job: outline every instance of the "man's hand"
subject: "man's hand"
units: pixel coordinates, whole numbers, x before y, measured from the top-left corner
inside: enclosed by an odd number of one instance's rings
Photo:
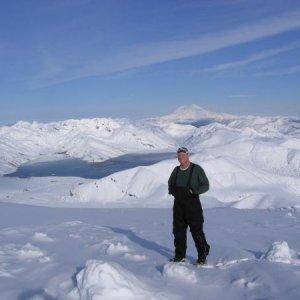
[[[190,193],[193,194],[193,190],[191,189],[189,189]]]

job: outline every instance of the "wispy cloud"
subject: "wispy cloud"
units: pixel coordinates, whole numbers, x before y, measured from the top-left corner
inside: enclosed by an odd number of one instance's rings
[[[214,1],[210,0],[204,0],[198,1],[200,0],[189,1],[183,0],[180,7],[184,6],[187,7],[196,7],[194,8],[201,7],[210,7],[227,6],[241,4],[246,2],[248,0],[218,0]]]
[[[199,55],[219,50],[228,47],[250,42],[280,34],[290,30],[294,30],[300,27],[300,10],[280,16],[272,17],[259,20],[254,23],[243,25],[237,28],[224,30],[211,34],[207,34],[201,37],[192,39],[178,40],[160,42],[135,45],[121,49],[118,54],[109,56],[105,60],[100,57],[92,60],[86,60],[78,58],[78,60],[72,64],[66,55],[64,58],[57,57],[51,59],[60,65],[56,69],[54,74],[47,69],[42,71],[42,75],[38,75],[31,81],[34,88],[53,85],[76,79],[93,76],[98,76],[112,74],[118,72],[169,61],[176,60]],[[57,74],[57,69],[63,70]]]
[[[233,94],[228,96],[230,98],[248,98],[254,95],[248,94]]]
[[[300,72],[300,65],[295,65],[297,66],[292,66],[284,69],[274,70],[259,72],[253,75],[258,76],[273,76],[286,75],[298,73]]]
[[[230,69],[239,68],[245,66],[254,62],[262,60],[270,57],[275,56],[288,51],[293,50],[300,47],[300,43],[297,43],[287,46],[273,49],[269,49],[252,55],[240,60],[233,61],[226,63],[220,64],[207,68],[201,70],[201,72],[207,72],[224,71]]]

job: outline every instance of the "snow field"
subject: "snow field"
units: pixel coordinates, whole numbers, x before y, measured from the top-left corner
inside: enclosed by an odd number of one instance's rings
[[[296,299],[299,294],[299,253],[300,245],[296,235],[299,230],[299,212],[295,210],[292,217],[287,216],[287,210],[238,210],[230,208],[205,209],[205,231],[212,250],[208,258],[208,265],[199,267],[189,263],[179,264],[167,262],[173,255],[173,240],[171,232],[171,217],[169,209],[82,209],[54,208],[1,204],[0,216],[5,225],[0,231],[0,299],[16,299],[30,295],[34,299],[106,299],[191,299],[195,299],[204,292],[208,299],[274,298],[279,299],[284,296],[288,299]],[[188,240],[188,259],[191,263],[197,257],[190,234]],[[11,214],[22,216],[17,219],[11,218]]]

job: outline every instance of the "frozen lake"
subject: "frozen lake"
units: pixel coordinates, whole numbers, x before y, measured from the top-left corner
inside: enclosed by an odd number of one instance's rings
[[[172,152],[166,152],[162,153],[158,153],[128,154],[109,159],[98,163],[93,163],[74,158],[69,158],[57,160],[40,162],[29,162],[20,166],[15,172],[3,176],[9,177],[17,177],[21,178],[38,177],[58,176],[63,177],[80,177],[88,179],[95,179],[104,177],[119,171],[140,166],[152,165],[153,164],[166,159],[174,158],[176,154]]]

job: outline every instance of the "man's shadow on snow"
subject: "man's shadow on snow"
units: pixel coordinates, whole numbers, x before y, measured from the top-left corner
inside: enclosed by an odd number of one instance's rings
[[[116,233],[125,235],[129,240],[148,250],[156,252],[163,256],[165,256],[168,260],[172,258],[174,255],[174,251],[164,246],[160,245],[157,243],[138,236],[138,235],[131,230],[115,227],[107,226],[103,226],[111,230]],[[155,268],[161,272],[162,272],[163,266],[162,264],[162,266],[158,266]],[[186,257],[190,260],[194,259],[191,256]]]
[[[265,252],[260,251],[256,251],[248,249],[242,249],[252,254],[256,259],[260,259],[264,253]]]

